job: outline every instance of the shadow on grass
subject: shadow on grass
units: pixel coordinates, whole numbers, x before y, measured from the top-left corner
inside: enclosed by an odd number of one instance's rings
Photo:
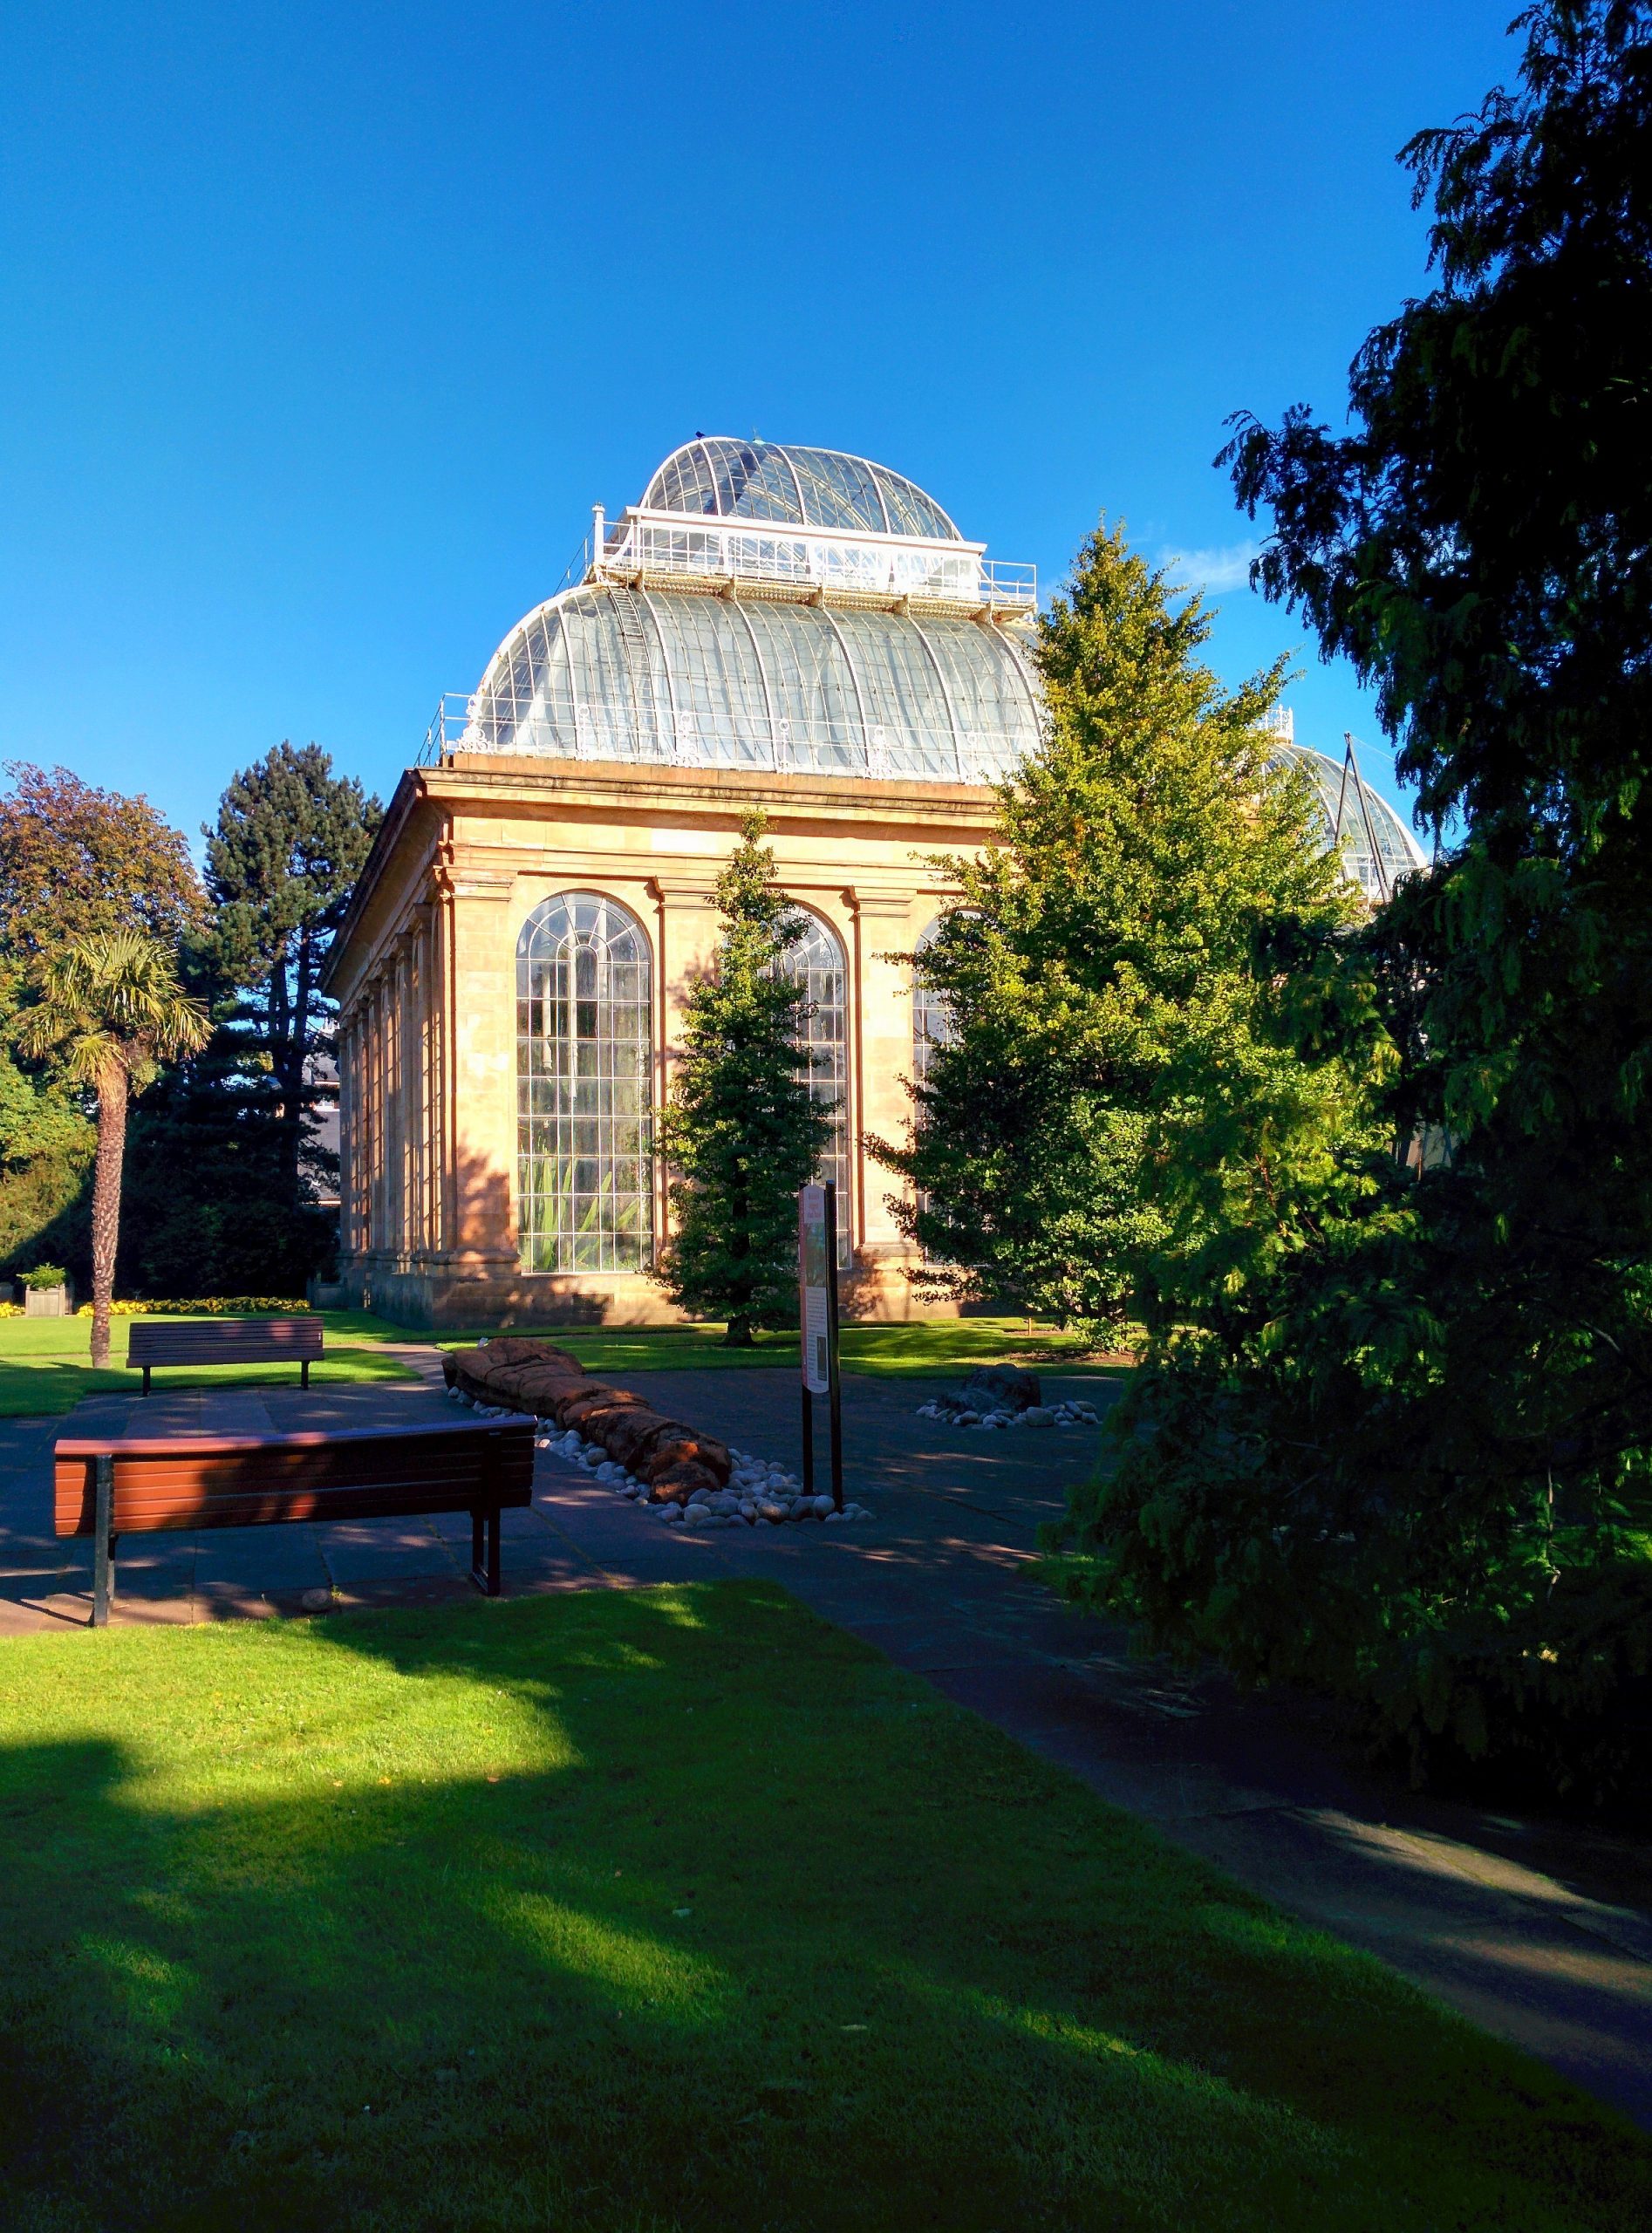
[[[720,1585],[188,1633],[31,1642],[0,1720],[17,1740],[1,1753],[0,2171],[14,2228],[419,2227],[1140,2228],[1613,2228],[1647,2221],[1652,2151],[1550,2075],[1440,2013],[1379,1966],[1288,1924],[767,1585]]]
[[[62,1416],[89,1395],[111,1393],[136,1396],[142,1391],[139,1375],[123,1364],[101,1370],[71,1361],[44,1357],[26,1360],[0,1360],[0,1417]],[[165,1368],[155,1370],[152,1385],[155,1395],[207,1388],[296,1388],[299,1383],[297,1369],[254,1364]],[[311,1388],[416,1381],[419,1375],[398,1359],[366,1347],[357,1349],[339,1349],[311,1367]]]
[[[114,1391],[131,1392],[134,1383],[124,1369],[94,1369],[88,1364],[46,1357],[24,1360],[0,1359],[0,1417],[47,1417],[65,1414],[89,1394]]]

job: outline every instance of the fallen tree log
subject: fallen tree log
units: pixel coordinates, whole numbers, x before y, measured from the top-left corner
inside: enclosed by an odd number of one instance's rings
[[[503,1337],[468,1349],[443,1353],[445,1383],[473,1400],[547,1418],[596,1444],[628,1472],[648,1484],[651,1501],[685,1503],[696,1488],[718,1488],[728,1481],[733,1465],[726,1444],[656,1410],[641,1396],[597,1382],[566,1351],[522,1337]]]

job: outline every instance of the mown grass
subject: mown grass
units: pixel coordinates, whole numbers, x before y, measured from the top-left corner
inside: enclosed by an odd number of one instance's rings
[[[90,1363],[91,1319],[78,1317],[0,1320],[0,1417],[44,1416],[65,1413],[87,1395],[100,1391],[135,1392],[142,1383],[125,1364],[131,1322],[119,1317],[112,1321],[112,1368],[94,1370]],[[408,1368],[377,1346],[394,1330],[369,1321],[358,1331],[328,1323],[324,1359],[311,1369],[311,1385],[397,1380],[413,1376]],[[161,1368],[154,1374],[154,1389],[297,1382],[297,1368],[265,1365]]]
[[[1081,1337],[1046,1327],[1029,1333],[1020,1318],[973,1318],[891,1325],[846,1326],[842,1332],[842,1360],[845,1371],[898,1377],[962,1377],[975,1364],[1007,1361],[1062,1373],[1110,1377],[1129,1368],[1092,1357]],[[137,1383],[125,1365],[130,1321],[117,1318],[112,1325],[113,1366],[94,1373],[89,1363],[90,1319],[76,1318],[0,1321],[0,1417],[64,1414],[88,1393],[132,1390]],[[566,1347],[591,1373],[615,1378],[634,1371],[691,1368],[798,1367],[800,1351],[795,1333],[761,1335],[753,1349],[724,1348],[720,1324],[677,1328],[511,1328]],[[382,1353],[385,1342],[430,1343],[455,1348],[501,1330],[497,1326],[436,1336],[360,1311],[325,1311],[325,1358],[311,1369],[311,1384],[359,1383],[410,1377],[408,1368]],[[256,1365],[165,1369],[154,1375],[156,1389],[281,1383],[288,1376],[281,1368]]]
[[[1027,1334],[1025,1319],[998,1317],[894,1324],[845,1325],[841,1333],[841,1358],[845,1371],[906,1377],[961,1376],[976,1364],[1008,1361],[1062,1371],[1105,1376],[1126,1369],[1115,1361],[1103,1362],[1091,1356],[1082,1337],[1046,1327]],[[713,1367],[799,1366],[799,1343],[795,1332],[760,1334],[753,1349],[726,1349],[720,1324],[660,1328],[556,1327],[510,1328],[509,1333],[532,1335],[564,1347],[593,1373]],[[479,1338],[475,1332],[435,1336],[447,1348]]]
[[[736,2228],[1239,2233],[1622,2230],[1652,2221],[1652,2148],[1553,2076],[1442,2011],[1376,1963],[1289,1922],[768,1585],[724,1584],[298,1622],[24,1639],[0,1645],[0,2190],[17,2233],[102,2233],[102,2228],[562,2229],[567,2233]]]

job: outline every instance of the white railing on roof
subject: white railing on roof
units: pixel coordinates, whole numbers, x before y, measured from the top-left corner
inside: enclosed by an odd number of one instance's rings
[[[776,522],[734,522],[632,509],[611,527],[598,511],[586,549],[585,580],[633,584],[656,580],[718,588],[748,585],[754,592],[892,604],[910,602],[1007,614],[1032,613],[1037,606],[1036,568],[1029,563],[985,560],[983,546],[887,535],[850,535]]]
[[[625,702],[584,700],[579,710],[577,741],[571,748],[566,723],[536,704],[513,714],[485,693],[448,693],[440,700],[420,754],[420,766],[439,765],[461,755],[535,757],[786,774],[834,775],[989,785],[1007,778],[1030,742],[995,732],[901,727],[841,720],[804,726],[729,709],[713,717]]]

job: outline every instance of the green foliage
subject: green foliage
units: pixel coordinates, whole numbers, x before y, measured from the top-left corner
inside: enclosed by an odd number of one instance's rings
[[[49,959],[84,936],[136,926],[169,942],[200,924],[204,901],[182,835],[168,827],[145,801],[94,789],[67,771],[12,762],[7,768],[12,789],[0,798],[0,1261],[12,1261],[43,1246],[67,1253],[77,1267],[89,1267],[87,1205],[84,1200],[95,1137],[76,1091],[58,1064],[21,1054],[17,1035],[33,982]]]
[[[39,1000],[21,1019],[17,1037],[24,1053],[54,1062],[67,1083],[95,1098],[97,1134],[91,1211],[91,1249],[93,1311],[92,1356],[94,1367],[107,1362],[109,1316],[118,1248],[127,1119],[131,1100],[152,1082],[162,1062],[187,1057],[205,1044],[209,1028],[204,1011],[180,989],[170,951],[147,931],[136,927],[92,932],[44,960],[39,971]]]
[[[90,1168],[96,1134],[75,1096],[49,1067],[21,1059],[15,1047],[20,1009],[20,973],[0,959],[0,1264],[16,1265],[44,1247],[62,1246]]]
[[[104,1099],[118,1076],[126,1091],[136,1096],[153,1082],[162,1062],[195,1052],[205,1041],[208,1021],[197,1003],[181,992],[172,956],[160,941],[138,928],[124,928],[87,935],[54,954],[40,971],[40,999],[21,1018],[17,1041],[25,1052],[39,1059],[53,1059],[72,1087]]]
[[[167,825],[143,799],[95,789],[61,767],[49,772],[25,762],[8,763],[13,789],[0,799],[0,953],[16,961],[34,962],[87,935],[129,927],[140,929],[164,943],[173,943],[201,922],[203,898],[182,835]]]
[[[91,1130],[71,1091],[41,1066],[20,1062],[17,1042],[21,1018],[26,1012],[20,1004],[21,983],[19,972],[0,959],[0,1187],[12,1171],[45,1158],[61,1158],[73,1164],[78,1156],[82,1164],[90,1151]]]
[[[207,883],[215,912],[184,957],[192,987],[209,1004],[215,1029],[208,1047],[189,1061],[168,1069],[133,1116],[119,1267],[120,1286],[132,1294],[297,1292],[331,1259],[337,1219],[318,1200],[336,1175],[336,1160],[315,1123],[331,1046],[331,1008],[317,992],[317,976],[381,815],[356,782],[335,776],[324,751],[283,743],[230,782],[207,841]]]
[[[64,1286],[67,1276],[63,1267],[42,1263],[17,1274],[22,1285],[30,1290],[50,1291]]]
[[[662,1144],[672,1170],[672,1237],[659,1274],[672,1298],[688,1308],[726,1319],[730,1345],[748,1345],[754,1328],[793,1323],[797,1308],[796,1192],[811,1177],[829,1137],[831,1106],[813,1099],[807,1075],[799,1075],[799,1041],[807,1014],[804,991],[786,966],[806,924],[774,885],[774,857],[761,842],[765,819],[755,814],[743,821],[741,842],[719,878],[720,940],[713,972],[693,987],[684,1007],[683,1050],[662,1127]]]
[[[282,1210],[295,1213],[311,1193],[306,1178],[328,1175],[313,1135],[312,1111],[325,1089],[317,1066],[331,1054],[331,1005],[318,994],[318,977],[380,821],[383,809],[355,779],[334,775],[330,755],[313,743],[299,749],[284,741],[234,777],[222,796],[215,824],[207,834],[207,885],[216,912],[195,958],[221,993],[217,1070],[247,1113],[276,1128],[284,1181]]]
[[[141,1296],[203,1294],[302,1293],[311,1275],[326,1267],[336,1244],[336,1213],[312,1198],[306,1186],[294,1203],[284,1133],[256,1102],[249,1107],[210,1048],[205,1056],[166,1072],[133,1112],[117,1284],[122,1292]]]
[[[331,1048],[331,1010],[316,988],[321,966],[381,815],[355,782],[334,776],[324,752],[283,744],[229,785],[206,850],[211,917],[182,841],[143,801],[92,789],[65,771],[13,768],[14,792],[0,802],[0,1260],[44,1246],[65,1253],[77,1272],[90,1272],[91,1221],[85,1184],[93,1151],[84,1076],[77,1085],[62,1060],[18,1053],[29,987],[63,946],[88,933],[147,929],[167,946],[183,939],[182,966],[189,988],[212,1012],[212,1043],[193,1058],[150,1066],[152,1089],[132,1119],[119,1270],[123,1286],[153,1291],[300,1289],[332,1252],[335,1220],[317,1199],[334,1174],[334,1159],[314,1122]]]
[[[942,1002],[946,1033],[932,1048],[909,1144],[876,1149],[916,1190],[917,1204],[893,1205],[931,1260],[918,1284],[963,1296],[995,1295],[1068,1322],[1116,1326],[1134,1310],[1140,1279],[1167,1231],[1157,1169],[1197,1069],[1265,1071],[1284,1128],[1327,1121],[1297,1107],[1302,1092],[1287,1058],[1257,1041],[1252,941],[1257,925],[1279,918],[1335,926],[1348,912],[1300,775],[1272,767],[1261,723],[1282,679],[1278,667],[1228,693],[1198,658],[1212,626],[1197,598],[1175,604],[1169,585],[1105,525],[1083,547],[1070,589],[1042,620],[1038,655],[1050,712],[1047,739],[1000,795],[999,844],[981,860],[941,864],[962,899],[915,964]]]
[[[1277,956],[1276,1045],[1305,1080],[1340,1069],[1395,1144],[1388,1157],[1342,1150],[1246,1185],[1266,1110],[1242,1079],[1211,1079],[1205,1113],[1165,1166],[1172,1234],[1143,1369],[1118,1413],[1104,1478],[1073,1507],[1067,1584],[1137,1615],[1160,1645],[1216,1651],[1247,1676],[1308,1678],[1358,1701],[1417,1761],[1492,1758],[1504,1775],[1594,1801],[1642,1804],[1652,1722],[1652,1164],[1646,1093],[1652,1062],[1652,796],[1644,781],[1652,718],[1652,493],[1646,403],[1652,367],[1652,49],[1644,5],[1577,4],[1533,10],[1520,90],[1406,150],[1420,193],[1434,188],[1437,288],[1369,338],[1352,376],[1353,433],[1335,438],[1297,409],[1275,433],[1244,421],[1231,454],[1241,498],[1273,514],[1259,578],[1380,686],[1384,719],[1454,846],[1355,937],[1307,939]]]
[[[47,1249],[64,1255],[79,1277],[89,1270],[89,1224],[86,1183],[95,1150],[95,1130],[82,1118],[80,1135],[72,1151],[37,1156],[16,1165],[0,1165],[0,1263],[15,1266]]]

